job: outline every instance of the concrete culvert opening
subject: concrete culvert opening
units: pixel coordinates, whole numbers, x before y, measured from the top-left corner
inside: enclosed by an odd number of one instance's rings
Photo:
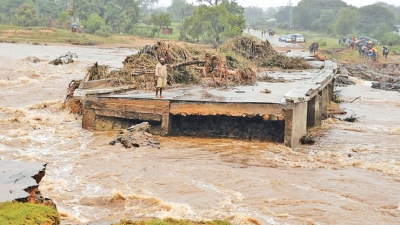
[[[183,136],[215,137],[220,137],[235,138],[255,140],[279,142],[284,143],[284,133],[285,121],[278,121],[264,120],[262,117],[258,116],[252,118],[246,117],[218,116],[190,116],[172,115],[172,135]]]
[[[133,119],[129,119],[116,117],[98,116],[96,119],[96,130],[117,130],[126,129],[133,125],[139,124],[143,122],[148,122],[150,126],[150,133],[157,134],[161,131],[161,121],[148,121]]]

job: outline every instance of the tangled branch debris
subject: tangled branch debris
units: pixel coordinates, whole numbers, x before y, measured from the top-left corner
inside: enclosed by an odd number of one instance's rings
[[[117,137],[108,144],[113,145],[117,143],[121,143],[124,147],[129,148],[136,147],[140,147],[147,146],[160,148],[159,147],[160,142],[154,138],[152,134],[149,133],[150,127],[150,126],[148,122],[144,122],[130,127],[126,129],[121,130]]]
[[[152,46],[146,46],[140,50],[137,54],[127,56],[123,62],[124,66],[121,70],[108,71],[107,66],[101,66],[96,63],[89,69],[85,81],[104,79],[110,79],[111,86],[126,85],[133,85],[137,84],[137,89],[146,88],[151,88],[154,84],[154,71],[159,59],[164,58],[170,72],[168,79],[169,83],[186,83],[199,84],[204,77],[210,77],[213,82],[208,85],[213,86],[226,86],[233,85],[250,84],[256,81],[256,71],[248,67],[230,68],[226,65],[225,56],[218,54],[211,54],[204,51],[199,51],[192,48],[182,48],[174,44],[161,41]]]
[[[306,134],[308,135],[304,135],[300,140],[302,144],[306,144],[310,145],[315,143],[315,141],[316,141],[314,136],[310,134]]]
[[[253,39],[245,37],[239,37],[226,42],[220,49],[221,51],[230,55],[239,55],[252,62],[259,67],[279,67],[285,69],[310,69],[311,65],[305,59],[298,57],[288,57],[277,53],[273,48],[271,44],[267,41],[259,43]]]
[[[82,115],[82,102],[79,100],[77,100],[73,99],[73,95],[76,88],[77,89],[80,85],[81,81],[80,80],[76,81],[77,80],[72,80],[69,85],[68,89],[67,90],[67,94],[65,99],[63,105],[64,108],[68,108],[70,111],[70,113]]]
[[[68,51],[66,54],[64,54],[57,58],[49,62],[49,64],[58,65],[60,65],[72,63],[74,62],[73,58],[78,58],[78,55],[76,53],[72,53]]]
[[[350,122],[354,122],[358,121],[358,117],[359,118],[358,116],[357,118],[355,114],[354,114],[349,117],[345,117],[347,118],[343,119],[343,121]]]
[[[136,54],[130,55],[125,58],[123,62],[123,68],[110,71],[107,66],[96,63],[88,69],[87,74],[83,81],[108,80],[107,84],[102,86],[113,86],[130,85],[137,89],[154,89],[155,79],[154,69],[160,58],[164,58],[169,71],[167,80],[169,84],[203,84],[214,87],[222,87],[242,85],[252,85],[258,80],[269,82],[288,82],[281,78],[274,78],[266,76],[257,78],[257,71],[251,67],[263,67],[274,66],[286,69],[307,69],[311,67],[305,59],[287,57],[276,52],[268,41],[260,42],[248,37],[238,37],[228,41],[221,47],[217,53],[213,53],[187,46],[183,48],[173,43],[169,43],[164,41],[158,41],[152,46],[149,45],[144,47]],[[72,81],[69,85],[66,98],[64,103],[64,107],[69,107],[71,113],[82,113],[82,104],[80,100],[74,100],[73,97],[74,90],[80,86],[80,81]],[[50,62],[55,65],[73,62],[73,58],[77,58],[77,54],[69,52]],[[270,93],[270,90],[265,89],[263,93]]]
[[[170,72],[168,79],[169,84],[199,84],[203,81],[210,86],[217,87],[225,86],[246,85],[252,84],[257,81],[256,71],[250,65],[263,67],[270,66],[278,66],[285,69],[306,69],[311,67],[306,60],[298,58],[290,58],[279,54],[272,48],[271,44],[267,41],[259,43],[252,38],[244,37],[238,37],[228,41],[220,48],[219,53],[212,53],[200,50],[190,47],[183,48],[173,43],[169,43],[164,41],[159,41],[153,46],[145,46],[136,54],[127,56],[123,62],[124,66],[119,70],[109,71],[107,67],[96,64],[89,68],[85,81],[104,79],[111,79],[109,85],[115,86],[124,85],[137,85],[137,89],[148,89],[154,87],[154,71],[159,59],[164,58]]]

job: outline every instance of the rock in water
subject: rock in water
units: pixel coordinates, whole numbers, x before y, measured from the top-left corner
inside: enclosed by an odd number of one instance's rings
[[[119,134],[108,144],[113,145],[117,144],[115,143],[120,143],[127,148],[138,147],[142,147],[146,146],[155,147],[159,148],[160,143],[153,135],[149,133],[150,127],[149,123],[148,122],[144,122],[136,125],[134,125],[126,129],[121,130]]]
[[[306,134],[308,135],[303,136],[300,140],[302,144],[306,144],[311,145],[315,143],[315,141],[316,141],[314,136],[310,134]]]
[[[349,76],[338,75],[340,76],[335,77],[335,84],[353,85],[355,85],[355,82],[351,81],[348,77]]]

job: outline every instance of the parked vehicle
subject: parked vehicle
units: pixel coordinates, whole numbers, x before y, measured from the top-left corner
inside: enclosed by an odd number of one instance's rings
[[[280,43],[281,42],[285,42],[286,40],[286,35],[280,35],[279,38]]]
[[[293,42],[292,37],[293,39],[293,34],[290,34],[286,35],[286,37],[285,42],[289,43]]]
[[[303,37],[301,34],[294,34],[293,37],[293,42],[298,43],[304,43],[305,41],[304,35]]]

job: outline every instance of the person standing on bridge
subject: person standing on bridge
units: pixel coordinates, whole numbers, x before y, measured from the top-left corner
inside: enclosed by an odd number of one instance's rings
[[[155,77],[157,78],[156,91],[156,97],[158,97],[158,96],[158,92],[160,92],[160,96],[159,97],[162,98],[162,89],[166,87],[167,81],[167,69],[166,67],[164,58],[160,58],[159,62],[156,66],[155,71]]]

